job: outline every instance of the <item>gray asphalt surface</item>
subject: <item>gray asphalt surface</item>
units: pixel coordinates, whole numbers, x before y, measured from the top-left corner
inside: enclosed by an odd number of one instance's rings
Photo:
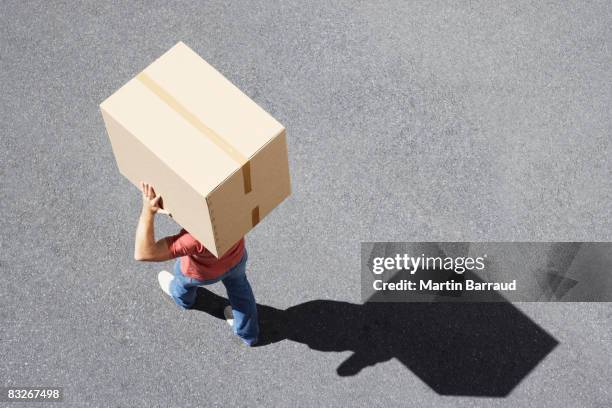
[[[610,22],[612,15],[610,1],[514,2],[281,2],[172,2],[35,2],[3,1],[0,5],[0,67],[2,118],[0,137],[0,272],[0,386],[64,386],[66,406],[383,406],[470,407],[475,406],[612,407],[612,304],[518,304],[507,306],[559,342],[505,397],[443,396],[421,371],[393,357],[348,375],[338,368],[353,352],[337,347],[319,347],[288,339],[250,350],[235,344],[225,323],[200,311],[182,312],[160,293],[155,274],[172,264],[142,264],[132,260],[133,237],[140,204],[138,192],[118,173],[97,104],[177,42],[184,41],[287,127],[293,195],[246,237],[250,254],[249,275],[259,303],[281,311],[316,299],[360,304],[359,245],[360,241],[608,241],[612,239]],[[419,345],[454,338],[461,328],[430,324],[425,338],[421,324],[405,328],[416,357],[425,356]],[[322,314],[308,317],[333,342],[345,338],[343,319]],[[490,346],[486,341],[452,353],[459,359]],[[178,228],[170,219],[159,219],[158,235],[174,233]],[[471,321],[488,321],[487,307],[470,312]],[[448,380],[465,373],[448,372]],[[413,318],[428,310],[415,308]]]

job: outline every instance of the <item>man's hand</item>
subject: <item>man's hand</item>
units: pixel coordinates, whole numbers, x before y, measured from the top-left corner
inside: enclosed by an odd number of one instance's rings
[[[143,212],[148,212],[153,214],[157,213],[169,215],[169,212],[163,209],[161,202],[161,196],[156,196],[153,186],[148,184],[141,181],[141,187],[143,202]]]
[[[154,189],[151,185],[141,182],[141,186],[143,202],[142,210],[136,231],[134,253],[134,259],[141,261],[165,261],[173,258],[168,246],[165,238],[158,241],[155,240],[154,233],[154,218],[156,213],[170,214],[162,209],[161,196],[156,196]]]

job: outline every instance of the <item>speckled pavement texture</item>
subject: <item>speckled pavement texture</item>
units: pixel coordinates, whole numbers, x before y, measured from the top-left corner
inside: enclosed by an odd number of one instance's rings
[[[4,1],[0,3],[0,68],[2,115],[0,135],[0,386],[64,386],[66,407],[139,406],[227,406],[612,407],[612,303],[530,303],[464,307],[410,305],[384,313],[360,306],[360,241],[612,241],[611,30],[612,7],[609,1],[287,2],[38,2]],[[293,194],[248,236],[249,276],[273,339],[256,349],[240,348],[208,302],[200,310],[181,312],[157,287],[156,272],[172,264],[139,264],[132,259],[133,237],[140,204],[138,192],[118,173],[97,104],[178,41],[184,41],[287,127]],[[485,363],[492,383],[483,385],[479,362],[493,350],[510,357],[503,365]],[[159,218],[158,234],[174,233],[178,227],[168,218]],[[513,351],[535,348],[543,352],[527,356],[531,364]],[[402,358],[386,353],[391,346],[401,348]],[[516,384],[504,382],[509,366]],[[355,347],[366,354],[355,364]],[[208,291],[207,300],[223,300]]]

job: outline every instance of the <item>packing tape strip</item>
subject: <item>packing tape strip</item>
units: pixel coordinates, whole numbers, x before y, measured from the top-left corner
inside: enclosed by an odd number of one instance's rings
[[[137,79],[151,91],[188,122],[206,136],[218,147],[240,165],[243,176],[245,194],[249,193],[252,189],[250,164],[247,158],[239,152],[214,131],[207,126],[195,115],[188,110],[151,78],[146,73],[142,72],[137,75]]]
[[[252,191],[251,170],[250,162],[246,162],[242,167],[242,171],[244,184],[244,190],[245,194],[246,194]]]
[[[252,209],[252,226],[254,227],[259,223],[260,219],[259,205]]]

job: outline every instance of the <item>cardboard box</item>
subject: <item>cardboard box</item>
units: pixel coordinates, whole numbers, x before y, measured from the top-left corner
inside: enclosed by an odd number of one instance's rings
[[[290,184],[285,130],[283,126],[181,41],[104,101],[100,106],[119,171],[137,187],[141,181],[151,183],[162,197],[164,208],[169,211],[174,219],[217,257],[222,255],[290,194]]]

